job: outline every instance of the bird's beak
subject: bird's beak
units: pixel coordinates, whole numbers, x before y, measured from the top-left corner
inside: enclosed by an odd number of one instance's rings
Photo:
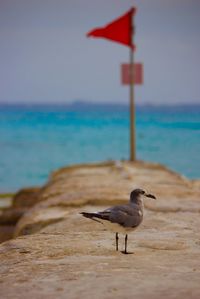
[[[145,192],[145,196],[151,198],[156,199],[156,197],[155,196],[151,194],[146,194]]]

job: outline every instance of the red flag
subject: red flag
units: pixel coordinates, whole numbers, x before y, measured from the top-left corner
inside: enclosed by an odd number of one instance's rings
[[[131,47],[133,50],[135,47],[132,42],[132,16],[135,15],[136,10],[137,9],[133,7],[126,13],[122,16],[110,23],[105,26],[106,27],[97,28],[87,33],[87,37],[100,37],[108,39],[122,44]]]

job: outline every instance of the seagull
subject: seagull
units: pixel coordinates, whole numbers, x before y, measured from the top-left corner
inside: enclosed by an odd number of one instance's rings
[[[80,212],[85,217],[91,219],[98,222],[102,224],[109,230],[115,232],[116,244],[116,251],[118,251],[118,239],[119,241],[118,232],[125,234],[125,249],[121,253],[128,254],[127,250],[128,232],[135,230],[141,223],[143,219],[143,207],[144,209],[143,198],[144,196],[150,198],[157,199],[154,195],[147,193],[143,190],[138,188],[133,190],[130,194],[130,199],[128,204],[124,205],[118,205],[114,206],[102,211],[93,213],[87,212]]]

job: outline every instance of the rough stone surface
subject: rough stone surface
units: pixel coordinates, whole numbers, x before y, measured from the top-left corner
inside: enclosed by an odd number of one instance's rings
[[[42,188],[34,187],[30,188],[25,188],[21,190],[15,194],[13,196],[9,197],[2,195],[0,199],[0,243],[10,239],[14,236],[15,226],[18,221],[29,208],[36,204],[40,200],[40,196],[39,195]]]
[[[15,208],[19,208],[24,207],[22,208],[29,207],[30,207],[36,204],[40,199],[39,193],[40,195],[41,188],[35,187],[31,187],[33,188],[26,188],[22,189],[14,195],[13,200],[13,204],[11,205]]]
[[[141,162],[134,163],[122,162],[110,162],[100,164],[86,165],[64,168],[52,174],[48,182],[41,190],[39,202],[29,209],[18,222],[15,231],[16,239],[5,242],[0,246],[1,265],[0,270],[0,298],[27,298],[27,293],[30,298],[137,298],[147,299],[166,298],[200,298],[200,237],[199,233],[200,221],[200,185],[198,180],[190,181],[167,169],[160,165]],[[157,196],[157,201],[149,200],[145,202],[146,212],[143,223],[137,230],[129,234],[128,250],[134,254],[125,255],[115,251],[115,236],[98,223],[82,217],[78,212],[100,210],[117,203],[123,203],[128,200],[130,191],[136,187],[141,187]],[[124,245],[124,236],[120,235],[120,251]]]
[[[15,226],[13,225],[0,225],[0,243],[4,242],[10,239],[12,239],[15,228]]]

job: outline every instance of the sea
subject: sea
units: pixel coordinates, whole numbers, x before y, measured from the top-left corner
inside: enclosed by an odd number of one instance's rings
[[[23,187],[40,186],[46,182],[51,172],[61,167],[74,164],[112,160],[129,159],[129,107],[125,105],[111,104],[95,104],[80,102],[69,104],[60,104],[30,105],[22,104],[14,105],[0,104],[0,193],[9,192],[15,192]],[[162,164],[186,177],[193,179],[200,179],[200,105],[184,105],[162,106],[145,105],[136,107],[135,119],[136,127],[136,154],[138,160],[150,161]]]

